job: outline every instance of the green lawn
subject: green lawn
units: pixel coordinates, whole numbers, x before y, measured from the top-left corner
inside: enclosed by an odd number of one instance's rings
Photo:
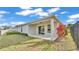
[[[0,37],[0,51],[69,51],[76,50],[76,46],[72,38],[70,33],[67,33],[69,34],[65,36],[63,40],[61,39],[57,41],[54,42],[52,41],[40,39],[27,36],[19,34],[18,34],[4,35]]]

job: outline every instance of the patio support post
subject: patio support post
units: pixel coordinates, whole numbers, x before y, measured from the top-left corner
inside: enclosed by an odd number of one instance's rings
[[[53,41],[57,38],[57,34],[56,29],[54,23],[54,19],[52,19],[51,22],[51,40]]]

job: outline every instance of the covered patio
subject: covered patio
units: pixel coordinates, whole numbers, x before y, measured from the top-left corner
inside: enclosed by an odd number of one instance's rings
[[[55,40],[53,39],[57,38],[56,31],[54,26],[54,22],[51,21],[53,20],[43,20],[45,21],[36,22],[29,24],[29,35],[35,37],[43,39],[51,40]]]

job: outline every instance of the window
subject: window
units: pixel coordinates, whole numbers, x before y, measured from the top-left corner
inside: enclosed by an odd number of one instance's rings
[[[44,33],[45,29],[44,31],[44,26],[39,26],[38,28],[39,34],[46,34]]]
[[[50,33],[51,33],[51,25],[47,25],[47,32]]]

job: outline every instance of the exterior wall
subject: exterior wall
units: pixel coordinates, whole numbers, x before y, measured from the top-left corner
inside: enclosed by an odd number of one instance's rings
[[[25,26],[20,26],[13,29],[19,32],[28,33],[28,25],[23,25]]]
[[[38,33],[38,27],[40,26],[44,26],[45,30],[45,34],[42,36],[49,38],[51,38],[51,33],[48,33],[47,30],[47,25],[50,25],[50,21],[45,21],[47,22],[39,23],[37,26],[37,35]]]
[[[22,26],[22,32],[25,33],[29,33],[28,30],[28,25],[24,25],[26,26]]]
[[[32,35],[37,35],[36,30],[36,26],[38,25],[29,25],[28,30],[29,33],[27,33],[31,36]]]
[[[38,24],[33,24],[29,25],[29,35],[32,36],[40,38],[51,38],[51,33],[48,33],[47,30],[47,25],[51,24],[50,23],[50,21],[43,21],[45,22],[36,23]],[[39,34],[38,31],[38,27],[40,26],[44,26],[45,30],[45,34]]]
[[[17,32],[21,32],[21,26],[19,27],[14,28],[14,30],[19,31]]]

